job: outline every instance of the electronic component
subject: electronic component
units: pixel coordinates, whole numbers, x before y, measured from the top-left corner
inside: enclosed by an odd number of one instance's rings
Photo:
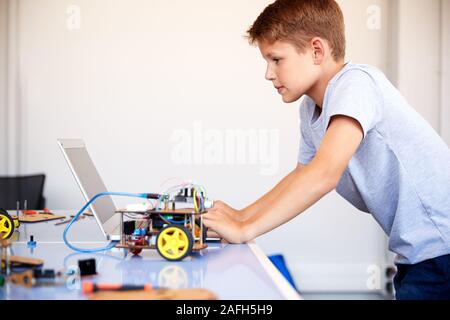
[[[78,264],[80,272],[80,276],[96,275],[97,274],[96,269],[96,260],[92,258],[93,259],[80,260],[79,259]]]
[[[33,248],[36,247],[36,241],[34,241],[34,236],[32,235],[31,234],[30,239],[27,243],[27,245],[29,248]]]
[[[33,271],[33,275],[35,279],[54,279],[56,276],[55,270],[53,269],[34,269]]]
[[[136,226],[135,221],[127,221],[123,222],[123,233],[126,235],[132,235],[134,231]]]
[[[149,203],[139,203],[135,204],[130,204],[126,206],[126,210],[129,211],[133,211],[137,212],[142,211],[144,212],[153,209],[152,205]]]

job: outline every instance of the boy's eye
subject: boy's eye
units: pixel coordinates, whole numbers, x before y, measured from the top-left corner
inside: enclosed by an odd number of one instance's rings
[[[280,59],[276,58],[271,59],[277,64],[279,63]]]

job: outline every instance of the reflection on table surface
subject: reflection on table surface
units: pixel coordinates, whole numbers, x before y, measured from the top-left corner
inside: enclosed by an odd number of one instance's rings
[[[76,268],[79,260],[95,258],[98,275],[87,278],[93,282],[132,284],[139,284],[150,283],[156,287],[171,288],[205,288],[211,290],[221,299],[282,299],[283,297],[274,283],[248,245],[238,245],[219,243],[208,243],[208,248],[199,252],[195,252],[190,256],[179,262],[170,262],[161,257],[156,250],[144,250],[140,256],[133,256],[123,249],[115,249],[101,253],[78,253],[71,250],[61,242],[61,238],[63,227],[55,226],[55,222],[45,222],[40,224],[21,226],[20,233],[14,235],[17,241],[12,244],[12,254],[22,256],[44,259],[43,269],[63,270],[65,268]],[[73,277],[57,286],[41,286],[30,289],[8,283],[0,290],[0,299],[85,299],[80,290],[80,282],[78,277]],[[72,237],[76,242],[86,237],[90,242],[78,243],[82,247],[101,247],[103,236],[93,220],[75,224]],[[38,245],[34,248],[29,248],[25,241],[32,233]]]

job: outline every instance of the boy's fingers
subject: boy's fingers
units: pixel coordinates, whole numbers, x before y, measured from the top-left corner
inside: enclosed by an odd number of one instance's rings
[[[205,226],[209,229],[215,230],[215,228],[216,224],[214,220],[204,220],[203,222],[204,226]]]
[[[208,228],[210,228],[211,227],[209,221],[210,220],[204,220],[203,223],[203,225],[207,227]]]
[[[214,204],[213,208],[223,209],[226,210],[230,210],[230,207],[225,203],[219,200],[220,201],[215,201]]]
[[[216,214],[212,214],[209,213],[205,214],[203,216],[204,221],[205,220],[214,220],[216,218]]]
[[[217,209],[212,209],[208,210],[208,211],[204,216],[209,214],[210,215],[214,215],[216,216],[224,213],[224,211],[220,209],[215,208]]]
[[[208,230],[207,232],[207,236],[210,237],[215,238],[219,237],[219,234],[213,231]]]

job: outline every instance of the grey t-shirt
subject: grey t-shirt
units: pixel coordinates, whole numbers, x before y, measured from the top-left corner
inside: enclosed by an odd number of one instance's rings
[[[300,104],[301,138],[298,162],[306,166],[314,157],[326,132],[331,117],[335,115],[345,115],[356,119],[360,124],[364,132],[364,138],[345,171],[336,189],[338,193],[357,208],[372,215],[389,237],[389,249],[397,254],[396,263],[412,264],[443,255],[450,254],[450,149],[433,129],[407,102],[381,71],[372,66],[347,63],[345,67],[330,81],[326,90],[321,113],[311,98],[306,95]]]

